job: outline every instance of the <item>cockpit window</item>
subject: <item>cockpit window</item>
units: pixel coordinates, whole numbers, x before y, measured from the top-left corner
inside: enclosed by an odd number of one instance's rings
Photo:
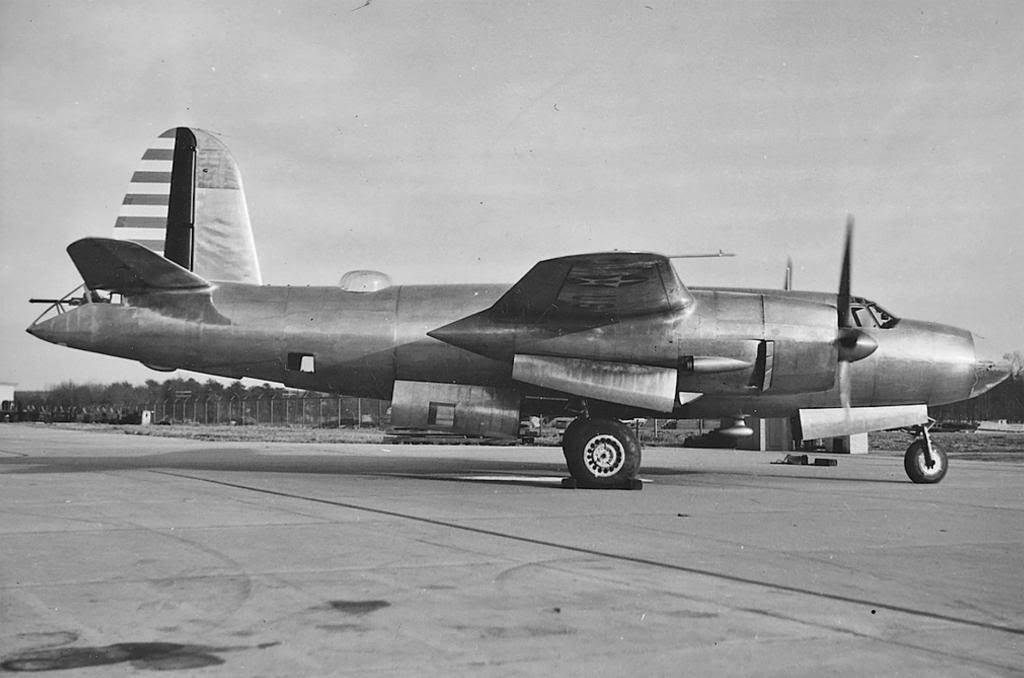
[[[898,318],[875,303],[864,299],[857,298],[852,300],[851,309],[851,313],[856,327],[888,329],[893,327],[899,322]]]
[[[872,302],[870,307],[878,321],[879,325],[882,329],[888,329],[895,326],[898,323],[899,319],[881,307]]]
[[[857,327],[873,327],[878,326],[871,314],[866,307],[855,305],[851,307],[851,312],[854,322]]]

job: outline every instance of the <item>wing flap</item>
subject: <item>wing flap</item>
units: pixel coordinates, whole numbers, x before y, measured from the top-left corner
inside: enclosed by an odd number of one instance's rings
[[[654,411],[668,413],[673,411],[677,402],[696,400],[701,394],[681,394],[677,392],[677,371],[671,368],[624,363],[618,363],[565,357],[516,354],[514,358],[512,377],[519,381],[571,394]]]
[[[925,404],[909,405],[862,407],[800,409],[796,421],[799,428],[795,433],[798,439],[807,440],[843,436],[922,424],[928,421],[928,408]]]

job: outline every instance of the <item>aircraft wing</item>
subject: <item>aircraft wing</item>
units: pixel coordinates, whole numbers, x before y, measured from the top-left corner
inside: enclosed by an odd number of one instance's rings
[[[492,320],[532,324],[577,321],[600,323],[614,322],[619,318],[659,313],[677,310],[692,303],[692,298],[677,276],[668,258],[658,254],[625,252],[607,252],[561,257],[542,261],[537,264],[493,305],[488,313]]]
[[[159,290],[197,290],[211,287],[208,281],[144,247],[133,242],[104,238],[91,237],[78,240],[66,248],[88,288],[109,290],[127,295]]]
[[[554,390],[655,411],[671,412],[677,403],[684,403],[700,397],[700,393],[677,394],[676,356],[649,365],[632,352],[630,338],[604,339],[622,349],[621,359],[593,356],[594,330],[630,319],[672,313],[693,304],[693,298],[678,278],[667,257],[646,253],[610,252],[556,258],[539,262],[491,307],[427,333],[430,337],[492,358],[513,362],[513,379]]]

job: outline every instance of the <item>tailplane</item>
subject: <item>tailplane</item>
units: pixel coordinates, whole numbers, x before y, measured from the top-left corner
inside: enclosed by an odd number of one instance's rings
[[[101,238],[84,238],[69,245],[67,250],[83,278],[87,292],[83,300],[88,303],[111,300],[96,293],[106,291],[132,298],[132,306],[150,308],[165,316],[214,324],[231,324],[215,307],[211,295],[213,287],[207,280],[146,248],[135,243],[121,240]],[[58,314],[63,300],[57,300]]]
[[[210,289],[209,283],[201,277],[135,243],[103,238],[84,238],[69,245],[67,250],[83,278],[86,287],[90,290],[105,290],[130,296],[155,291]]]
[[[262,283],[240,172],[236,162],[226,146],[212,134],[196,128],[178,127],[165,131],[143,155],[140,166],[133,175],[114,227],[114,237],[139,244],[207,280],[258,284]]]

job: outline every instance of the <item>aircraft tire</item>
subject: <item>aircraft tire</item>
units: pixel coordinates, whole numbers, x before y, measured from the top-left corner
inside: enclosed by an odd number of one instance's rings
[[[947,454],[935,446],[931,446],[931,455],[933,462],[930,467],[927,462],[926,444],[924,440],[919,439],[914,441],[907,449],[904,459],[904,464],[907,475],[914,483],[923,484],[934,484],[942,480],[948,469]]]
[[[610,419],[580,419],[578,428],[572,431],[567,429],[563,448],[570,473],[581,487],[604,489],[632,487],[641,463],[641,446],[636,436],[630,428],[621,422]]]
[[[573,448],[573,441],[582,426],[589,419],[585,417],[580,417],[573,420],[566,428],[563,432],[562,441],[562,448],[567,460],[569,455],[568,450]]]

